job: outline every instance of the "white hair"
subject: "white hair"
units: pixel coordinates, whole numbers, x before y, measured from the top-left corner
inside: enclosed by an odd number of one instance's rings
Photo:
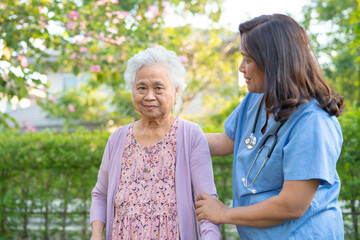
[[[178,92],[178,96],[181,96],[182,91],[186,88],[186,84],[184,80],[186,72],[183,65],[175,53],[175,52],[168,50],[161,46],[156,46],[158,47],[149,48],[136,54],[128,60],[126,70],[124,74],[124,78],[126,83],[126,89],[132,93],[133,93],[133,89],[136,75],[139,70],[145,65],[150,64],[160,64],[164,65],[168,67],[168,71],[169,77],[174,87]]]

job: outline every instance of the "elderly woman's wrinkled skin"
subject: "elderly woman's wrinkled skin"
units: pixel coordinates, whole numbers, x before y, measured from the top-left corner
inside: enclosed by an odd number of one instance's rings
[[[146,121],[160,121],[170,116],[171,114],[171,110],[175,102],[177,93],[174,88],[173,84],[169,79],[168,71],[166,66],[158,64],[151,65],[146,65],[140,69],[136,76],[133,94],[134,105],[138,112],[142,115],[142,119]]]

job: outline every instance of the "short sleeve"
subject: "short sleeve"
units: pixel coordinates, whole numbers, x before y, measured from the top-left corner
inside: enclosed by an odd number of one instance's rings
[[[246,106],[254,94],[250,93],[248,93],[238,106],[236,108],[228,117],[225,121],[224,126],[225,131],[227,135],[231,140],[235,142],[236,135],[239,127],[242,123],[243,116],[245,116]]]
[[[294,125],[289,135],[288,143],[284,147],[284,160],[283,164],[284,180],[299,180],[320,179],[322,185],[332,185],[337,177],[336,164],[339,157],[343,140],[340,125],[335,117],[331,117],[321,109],[316,110],[318,111],[309,112],[302,115]]]

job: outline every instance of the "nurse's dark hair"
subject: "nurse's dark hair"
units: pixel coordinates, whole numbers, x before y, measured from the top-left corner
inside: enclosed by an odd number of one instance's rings
[[[335,91],[330,89],[330,87],[322,76],[321,69],[304,28],[291,18],[285,15],[279,14],[263,15],[246,22],[240,24],[239,28],[241,39],[241,46],[245,53],[253,59],[261,71],[265,72],[265,89],[264,96],[266,111],[273,114],[275,121],[286,121],[299,106],[304,103],[309,102],[311,98],[317,99],[319,106],[331,115],[340,116],[344,108],[344,98]]]

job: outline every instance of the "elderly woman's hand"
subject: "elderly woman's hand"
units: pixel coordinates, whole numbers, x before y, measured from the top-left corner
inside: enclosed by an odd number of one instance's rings
[[[210,221],[216,224],[221,224],[225,222],[224,220],[226,213],[228,209],[223,203],[214,197],[204,193],[202,193],[197,197],[195,205],[196,205],[196,211],[195,211],[199,221],[205,219]]]

